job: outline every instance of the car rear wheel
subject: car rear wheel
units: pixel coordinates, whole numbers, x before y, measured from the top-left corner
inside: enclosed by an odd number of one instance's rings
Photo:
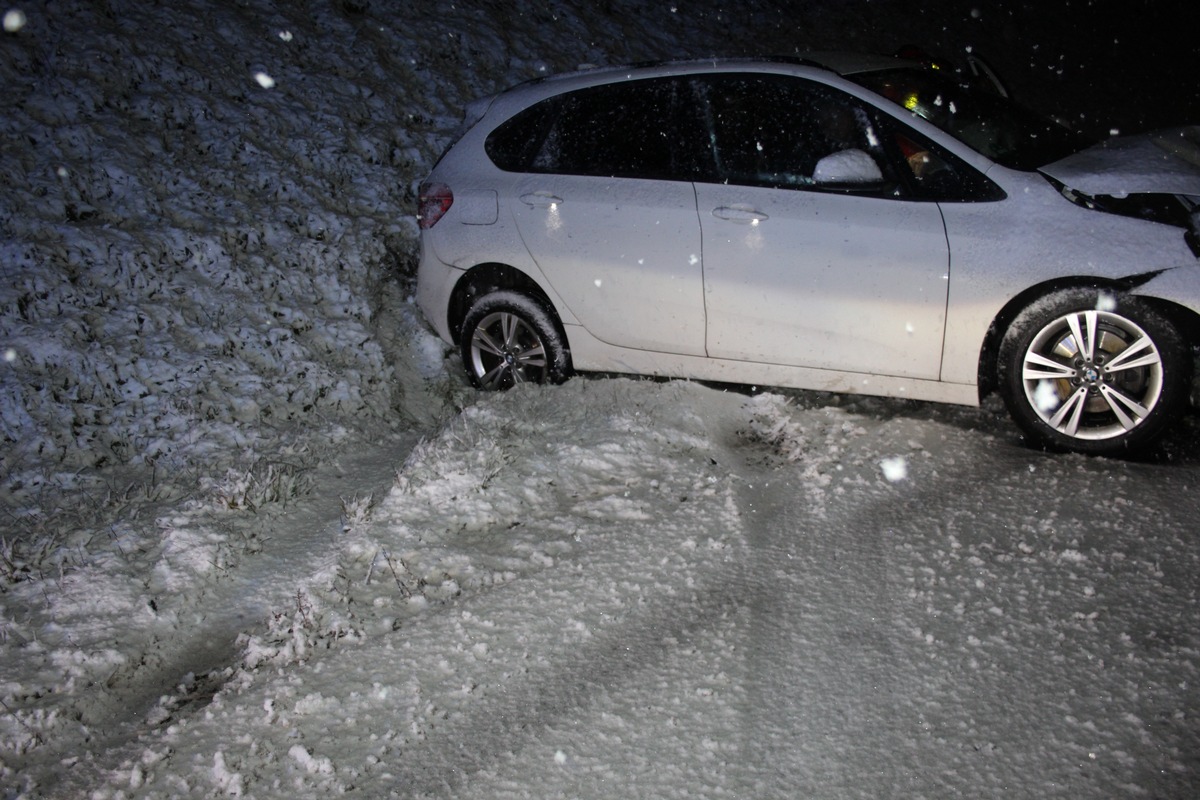
[[[460,336],[462,359],[471,383],[478,388],[489,390],[505,390],[519,383],[559,383],[569,374],[569,360],[564,339],[550,311],[528,296],[513,291],[498,291],[483,296],[475,302],[465,316]]]
[[[1049,448],[1101,455],[1126,454],[1150,446],[1183,412],[1191,379],[1191,363],[1182,336],[1167,318],[1138,298],[1082,289],[1057,292],[1034,302],[1016,317],[1003,339],[999,353],[1000,385],[1008,410],[1018,424],[1036,442]]]

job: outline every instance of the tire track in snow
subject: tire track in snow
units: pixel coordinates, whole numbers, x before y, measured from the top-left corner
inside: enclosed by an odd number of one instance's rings
[[[240,529],[255,528],[263,550],[244,557],[224,575],[205,585],[195,594],[160,598],[160,615],[178,615],[173,629],[155,639],[151,647],[114,674],[105,685],[94,685],[77,706],[81,722],[80,739],[66,737],[49,742],[33,754],[27,771],[42,789],[59,793],[89,790],[95,770],[113,770],[137,750],[137,739],[179,716],[200,712],[218,690],[239,657],[238,636],[262,628],[269,613],[295,604],[295,589],[337,558],[336,538],[342,533],[341,499],[368,494],[381,498],[395,481],[395,471],[420,438],[418,431],[385,437],[368,446],[360,442],[344,449],[340,456],[314,468],[312,490],[282,510],[267,509],[262,516],[218,514],[215,521],[236,541]],[[69,756],[73,768],[64,770],[60,762]],[[160,701],[167,696],[175,699],[164,706]]]

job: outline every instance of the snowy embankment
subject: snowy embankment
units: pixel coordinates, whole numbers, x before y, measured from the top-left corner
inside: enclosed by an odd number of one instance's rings
[[[177,501],[230,468],[268,484],[267,464],[290,439],[304,449],[356,419],[386,417],[395,401],[392,372],[373,326],[384,279],[413,233],[404,213],[412,165],[429,160],[423,131],[399,127],[379,46],[352,48],[353,34],[340,14],[282,16],[269,10],[197,3],[154,9],[138,3],[103,6],[79,1],[28,14],[25,27],[3,38],[5,173],[0,331],[8,362],[0,379],[0,422],[6,443],[3,478],[16,523],[5,565],[10,580],[47,566],[22,538],[21,526],[50,532],[58,512],[77,525],[94,520],[70,515],[84,495],[102,507],[147,497]],[[55,560],[86,560],[86,542],[69,541]],[[313,48],[309,42],[325,29],[343,46]],[[108,508],[91,515],[103,526]]]
[[[77,566],[127,532],[111,527],[148,502],[176,503],[198,494],[235,505],[259,505],[303,492],[303,473],[333,441],[374,426],[428,418],[419,365],[409,363],[403,341],[421,326],[403,300],[415,250],[413,190],[457,125],[466,102],[524,79],[590,62],[614,62],[720,51],[730,35],[755,29],[755,18],[727,19],[708,7],[635,14],[622,2],[555,9],[522,2],[463,7],[341,0],[284,7],[266,1],[153,3],[68,1],[8,12],[0,39],[0,134],[4,142],[0,204],[0,440],[0,492],[10,519],[0,559],[0,580],[18,581]]]

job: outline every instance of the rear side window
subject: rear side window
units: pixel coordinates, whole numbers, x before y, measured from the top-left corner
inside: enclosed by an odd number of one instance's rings
[[[489,157],[498,168],[512,172],[527,172],[536,155],[541,148],[551,127],[556,121],[563,98],[559,96],[543,101],[522,111],[503,124],[489,135],[485,143],[485,149]]]
[[[485,144],[486,152],[499,169],[516,172],[672,180],[694,180],[698,173],[696,158],[704,153],[698,138],[700,131],[690,107],[681,103],[687,85],[682,79],[660,78],[591,87],[551,98],[522,111],[490,134]]]

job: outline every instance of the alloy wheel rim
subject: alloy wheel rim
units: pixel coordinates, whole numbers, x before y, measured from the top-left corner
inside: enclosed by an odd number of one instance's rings
[[[540,383],[545,379],[547,362],[545,347],[536,330],[517,314],[506,311],[498,311],[484,317],[476,327],[470,343],[471,369],[483,388],[492,389],[508,388],[516,384],[525,382]]]
[[[1142,328],[1128,319],[1109,312],[1089,310],[1064,315],[1052,321],[1039,332],[1025,352],[1022,367],[1022,379],[1025,393],[1031,407],[1043,422],[1063,435],[1082,440],[1103,440],[1123,435],[1140,425],[1155,408],[1163,392],[1162,358],[1156,345]]]

